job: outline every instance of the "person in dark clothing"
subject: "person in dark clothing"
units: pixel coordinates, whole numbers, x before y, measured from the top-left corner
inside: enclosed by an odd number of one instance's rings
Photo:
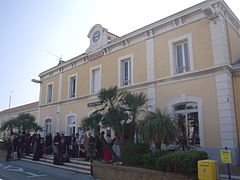
[[[30,143],[31,145],[30,133],[28,133],[30,132],[26,133],[25,140],[25,153],[27,156],[30,152]]]
[[[51,154],[52,152],[52,136],[50,132],[48,135],[47,133],[46,140],[45,147],[46,145],[45,149],[46,147],[46,154]]]
[[[31,137],[30,140],[31,138],[30,142],[31,140],[31,153],[34,153],[34,144],[37,134],[38,133],[34,133]]]
[[[103,148],[105,145],[106,144],[107,144],[105,139],[104,136],[105,132],[103,130],[97,138],[96,145],[97,152],[96,157],[97,160],[103,160]]]
[[[57,151],[58,152],[54,153],[54,157],[53,164],[59,165],[63,165],[63,157],[64,145],[65,147],[64,142],[64,138],[61,138],[60,142],[56,144],[57,150]]]
[[[78,156],[78,145],[76,141],[76,137],[78,133],[77,132],[76,136],[73,136],[72,139],[72,157],[77,158]]]
[[[11,160],[12,146],[12,144],[10,138],[9,138],[6,143],[6,148],[7,152],[6,157],[6,161],[7,161]]]
[[[33,138],[34,141],[33,145],[34,144],[33,146],[34,150],[33,149],[34,153],[33,160],[36,161],[38,161],[40,157],[40,142],[41,138],[40,134],[38,134],[34,137],[36,138]]]
[[[92,162],[96,155],[96,142],[94,137],[89,133],[89,138],[88,143],[86,149],[87,147],[87,151],[86,160],[90,160]]]
[[[25,142],[26,144],[25,139],[26,137],[25,132],[23,132],[20,137],[19,146],[19,152],[21,157],[21,154],[25,152]]]
[[[17,157],[19,161],[20,157],[20,140],[18,136],[18,135],[15,134],[14,137],[12,144],[13,146],[13,152],[16,153],[17,153]]]
[[[44,157],[42,156],[44,152],[45,147],[44,144],[45,146],[44,138],[41,137],[40,140],[39,149],[40,147],[39,156],[40,158]]]
[[[54,144],[59,143],[61,141],[61,137],[59,133],[57,132],[55,137],[54,138]]]

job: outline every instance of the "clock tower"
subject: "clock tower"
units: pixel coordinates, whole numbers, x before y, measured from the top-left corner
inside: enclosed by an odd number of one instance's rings
[[[87,37],[90,39],[90,45],[88,49],[87,48],[86,53],[94,53],[94,52],[99,50],[104,46],[111,42],[111,40],[112,40],[119,37],[109,32],[108,31],[107,29],[102,27],[100,24],[95,24],[90,30]]]

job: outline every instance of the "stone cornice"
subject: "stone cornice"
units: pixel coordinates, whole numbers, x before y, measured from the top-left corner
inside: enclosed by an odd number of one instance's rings
[[[240,76],[240,67],[235,67],[234,69],[233,67],[233,72],[234,76]]]
[[[207,18],[210,20],[220,17],[220,16],[228,20],[228,21],[236,31],[240,34],[240,29],[239,31],[240,24],[238,19],[226,4],[223,0],[208,0],[191,7],[172,15],[160,20],[120,37],[113,40],[109,43],[97,51],[90,54],[85,53],[69,60],[44,72],[40,73],[40,79],[43,80],[73,68],[84,64],[89,62],[89,57],[98,52],[102,51],[103,56],[105,56],[135,44],[143,41],[147,39],[152,38],[167,32],[178,28],[202,19]],[[207,15],[205,12],[206,9],[211,9],[215,16]]]
[[[240,22],[239,20],[229,7],[223,0],[221,0],[214,3],[211,5],[213,9],[214,9],[216,14],[221,16],[229,22],[229,23],[232,27],[238,34],[239,37],[240,35]]]

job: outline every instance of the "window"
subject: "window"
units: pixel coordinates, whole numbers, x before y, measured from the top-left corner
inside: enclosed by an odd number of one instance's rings
[[[173,38],[168,41],[169,51],[170,65],[170,69],[171,75],[179,74],[187,72],[192,71],[194,66],[193,58],[192,41],[192,34],[190,33],[177,37]]]
[[[100,72],[101,74],[100,70],[101,68],[99,67],[97,68],[95,68],[91,70],[91,92],[92,94],[97,93],[100,91],[101,87],[101,76]]]
[[[71,78],[70,76],[69,83],[69,98],[73,98],[76,97],[76,76],[72,76]]]
[[[49,84],[47,87],[47,103],[51,103],[52,102],[53,92],[53,84]]]
[[[199,126],[198,112],[198,108],[197,103],[183,103],[179,104],[174,107],[175,111],[175,115],[178,125],[179,130],[179,134],[183,136],[187,136],[189,139],[189,143],[193,145],[200,145]]]
[[[186,41],[183,42],[175,44],[175,63],[176,71],[175,69],[176,74],[182,73],[190,71],[189,62],[189,55],[188,42]]]
[[[46,119],[45,122],[45,135],[48,135],[46,134],[51,133],[51,132],[52,128],[51,130],[52,126],[52,120],[50,119]]]
[[[67,119],[68,126],[67,130],[67,134],[70,135],[74,135],[76,132],[75,133],[76,129],[76,123],[75,116],[69,116]]]
[[[120,65],[121,63],[120,68],[120,86],[126,86],[131,84],[131,59],[129,58],[130,59],[121,60]]]

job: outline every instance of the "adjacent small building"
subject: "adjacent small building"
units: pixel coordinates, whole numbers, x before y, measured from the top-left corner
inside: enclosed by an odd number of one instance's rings
[[[148,110],[153,111],[157,108],[166,109],[179,121],[184,122],[184,127],[188,133],[194,134],[194,142],[197,147],[208,152],[211,159],[220,160],[220,149],[227,147],[232,150],[232,158],[233,164],[240,164],[240,64],[240,22],[231,10],[223,0],[208,0],[136,30],[120,37],[111,33],[99,24],[92,27],[88,34],[90,45],[84,53],[65,62],[61,61],[57,66],[40,73],[40,92],[38,113],[35,113],[40,125],[45,127],[45,132],[52,132],[63,131],[66,135],[81,131],[81,120],[95,110],[97,103],[97,94],[101,88],[107,88],[117,85],[119,89],[126,88],[134,92],[144,92],[148,98]]]
[[[1,124],[13,118],[15,118],[22,113],[28,113],[32,115],[36,118],[38,117],[39,107],[39,102],[34,102],[32,103],[31,103],[16,107],[7,109],[0,112],[0,126],[1,128]],[[37,118],[36,121],[38,121]]]

